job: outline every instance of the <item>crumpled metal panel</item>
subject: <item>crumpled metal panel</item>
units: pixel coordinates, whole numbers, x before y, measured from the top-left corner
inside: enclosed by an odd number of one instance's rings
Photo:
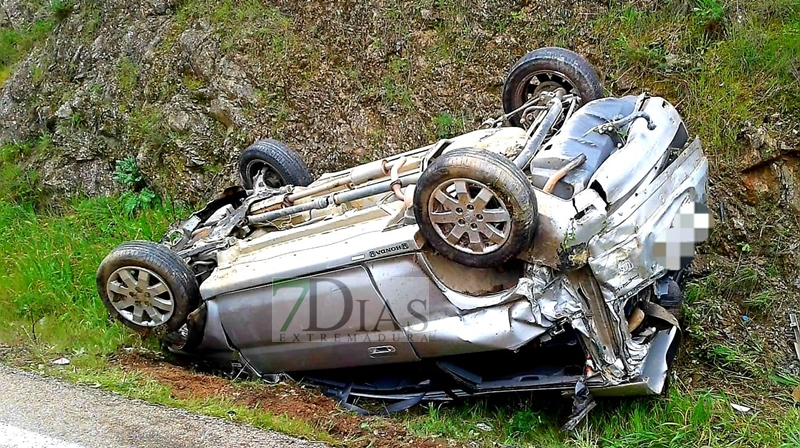
[[[577,212],[571,200],[564,200],[545,193],[540,190],[534,190],[536,197],[539,216],[536,232],[532,243],[527,250],[517,257],[533,264],[548,266],[553,269],[558,269],[560,264],[559,251],[570,233],[571,221]]]
[[[651,97],[644,102],[643,111],[649,115],[657,128],[650,130],[645,119],[638,119],[632,122],[627,131],[627,144],[622,148],[612,153],[601,167],[596,171],[589,184],[598,183],[605,194],[606,201],[612,206],[632,192],[663,158],[664,154],[669,150],[668,145],[677,133],[682,121],[676,109],[664,99],[659,97]]]
[[[608,217],[608,226],[606,231],[599,234],[589,242],[590,255],[589,264],[597,279],[618,297],[628,296],[642,287],[644,283],[661,276],[666,270],[657,260],[653,251],[656,235],[670,227],[673,219],[682,204],[688,201],[706,202],[708,163],[703,154],[699,140],[695,140],[652,184],[640,187],[635,196]]]
[[[447,331],[453,331],[459,339],[486,348],[515,350],[525,345],[545,333],[548,329],[538,324],[527,300],[519,300],[515,302],[473,311],[467,314],[437,322],[448,327]]]

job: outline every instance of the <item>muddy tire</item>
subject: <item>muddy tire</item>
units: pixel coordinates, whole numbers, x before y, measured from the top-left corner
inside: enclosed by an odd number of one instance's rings
[[[98,269],[96,280],[99,295],[110,314],[132,329],[145,333],[157,329],[172,331],[178,330],[185,322],[188,314],[197,307],[200,297],[198,284],[191,270],[178,255],[162,245],[146,241],[134,241],[122,244],[116,248],[103,260]]]
[[[581,56],[569,50],[556,47],[546,47],[532,51],[520,59],[510,70],[503,87],[502,99],[505,113],[509,113],[519,108],[530,98],[537,96],[544,91],[553,91],[561,86],[568,93],[577,94],[580,98],[579,106],[603,97],[603,88],[598,74],[587,60]],[[508,119],[513,126],[520,126],[520,115],[516,114]]]
[[[248,190],[253,188],[256,177],[263,168],[268,168],[264,179],[267,186],[278,188],[285,185],[306,186],[312,183],[313,179],[306,164],[298,154],[286,145],[278,141],[270,139],[256,141],[240,155],[238,162],[239,175],[243,186]]]
[[[416,187],[414,197],[414,213],[422,234],[430,245],[442,255],[458,263],[473,267],[492,267],[502,265],[517,255],[531,243],[538,219],[537,202],[529,181],[522,172],[506,158],[491,152],[472,149],[458,149],[443,154],[423,172]]]

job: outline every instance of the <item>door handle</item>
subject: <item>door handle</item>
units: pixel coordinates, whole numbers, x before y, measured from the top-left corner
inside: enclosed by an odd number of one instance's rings
[[[369,347],[367,351],[370,357],[371,358],[375,358],[385,356],[390,356],[396,354],[396,347],[389,345],[385,345],[383,346],[379,346]]]

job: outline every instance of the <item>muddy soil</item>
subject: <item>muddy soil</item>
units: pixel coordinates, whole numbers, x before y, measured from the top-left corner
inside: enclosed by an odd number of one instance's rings
[[[173,398],[181,400],[203,399],[212,397],[228,399],[238,405],[256,409],[264,409],[276,415],[283,414],[306,422],[316,429],[329,434],[349,447],[406,447],[410,446],[426,448],[462,446],[441,439],[421,438],[414,435],[399,421],[377,417],[359,416],[342,408],[333,399],[323,396],[318,390],[295,383],[281,383],[272,385],[237,382],[197,370],[193,364],[180,360],[168,361],[153,353],[125,353],[116,360],[123,370],[139,372],[172,389]]]

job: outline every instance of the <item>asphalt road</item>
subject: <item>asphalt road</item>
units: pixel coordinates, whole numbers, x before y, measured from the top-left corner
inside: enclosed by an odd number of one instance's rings
[[[307,442],[274,432],[265,431],[219,419],[195,415],[187,412],[148,404],[141,401],[127,399],[114,394],[86,387],[73,385],[0,366],[0,448],[98,448],[103,447],[126,448],[204,447],[325,448],[324,444]]]

